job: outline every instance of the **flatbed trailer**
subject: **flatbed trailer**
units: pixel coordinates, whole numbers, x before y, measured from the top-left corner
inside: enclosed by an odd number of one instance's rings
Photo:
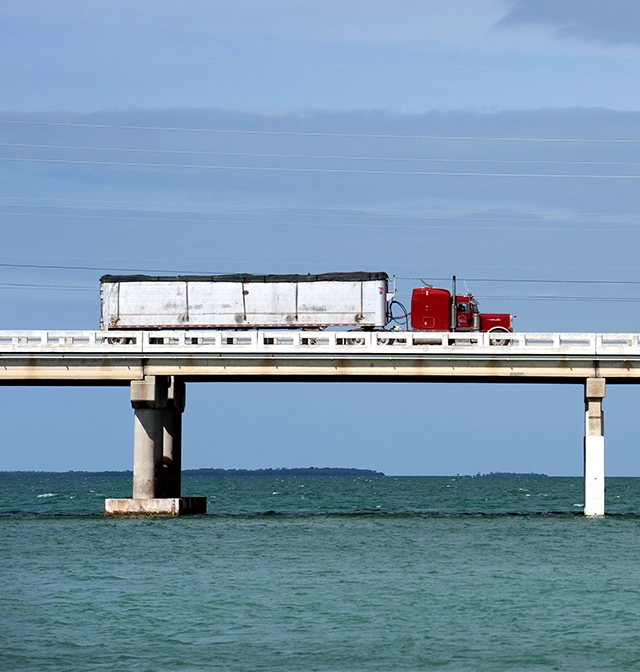
[[[328,327],[343,327],[367,329],[383,328],[387,325],[388,275],[383,272],[352,272],[315,275],[253,275],[249,274],[165,276],[129,275],[105,275],[100,280],[101,328],[107,330],[167,329],[245,329],[286,328],[322,329]]]

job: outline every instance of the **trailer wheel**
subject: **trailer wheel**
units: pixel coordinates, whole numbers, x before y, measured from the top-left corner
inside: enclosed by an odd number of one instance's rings
[[[365,341],[364,337],[359,337],[349,337],[344,339],[344,343],[347,345],[364,345]],[[358,332],[362,333],[363,329],[359,328],[349,330],[350,333]]]
[[[491,345],[500,346],[508,345],[511,343],[511,339],[505,338],[494,338],[490,340]],[[492,334],[501,333],[509,333],[509,330],[503,327],[495,327],[491,329],[486,333]]]
[[[130,344],[134,342],[134,339],[131,337],[125,337],[119,336],[117,337],[107,337],[106,341],[109,344]]]

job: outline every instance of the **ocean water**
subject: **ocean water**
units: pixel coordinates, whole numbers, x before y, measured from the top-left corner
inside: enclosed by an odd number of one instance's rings
[[[131,474],[0,474],[0,671],[234,671],[585,670],[640,670],[640,478],[608,478],[606,518],[581,517],[582,479],[576,478],[265,476],[184,476],[183,494],[208,496],[208,514],[194,517],[117,519],[102,517],[103,498],[131,495]]]

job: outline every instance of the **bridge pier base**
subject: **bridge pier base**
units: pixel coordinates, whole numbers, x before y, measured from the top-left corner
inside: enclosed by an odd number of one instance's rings
[[[131,381],[131,402],[134,409],[134,448],[133,497],[129,499],[105,499],[105,515],[169,515],[173,516],[206,512],[206,497],[181,498],[181,448],[182,414],[185,407],[185,383],[174,378],[149,376],[140,381]]]
[[[587,378],[585,384],[585,427],[584,450],[584,515],[591,516],[600,516],[605,514],[605,482],[604,459],[604,414],[602,408],[602,401],[605,396],[605,378]]]

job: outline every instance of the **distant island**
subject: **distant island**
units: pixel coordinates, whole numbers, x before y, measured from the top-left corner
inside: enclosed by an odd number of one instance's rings
[[[351,468],[327,467],[308,467],[306,468],[276,468],[254,469],[233,469],[211,468],[188,469],[183,470],[183,474],[198,475],[219,475],[223,476],[254,475],[280,476],[299,475],[322,476],[369,476],[382,477],[386,474],[374,470]]]
[[[482,474],[478,473],[477,476],[490,477],[500,477],[517,478],[540,477],[547,477],[547,475],[542,473],[538,473],[530,472],[526,473],[518,472],[491,472],[486,474]]]

